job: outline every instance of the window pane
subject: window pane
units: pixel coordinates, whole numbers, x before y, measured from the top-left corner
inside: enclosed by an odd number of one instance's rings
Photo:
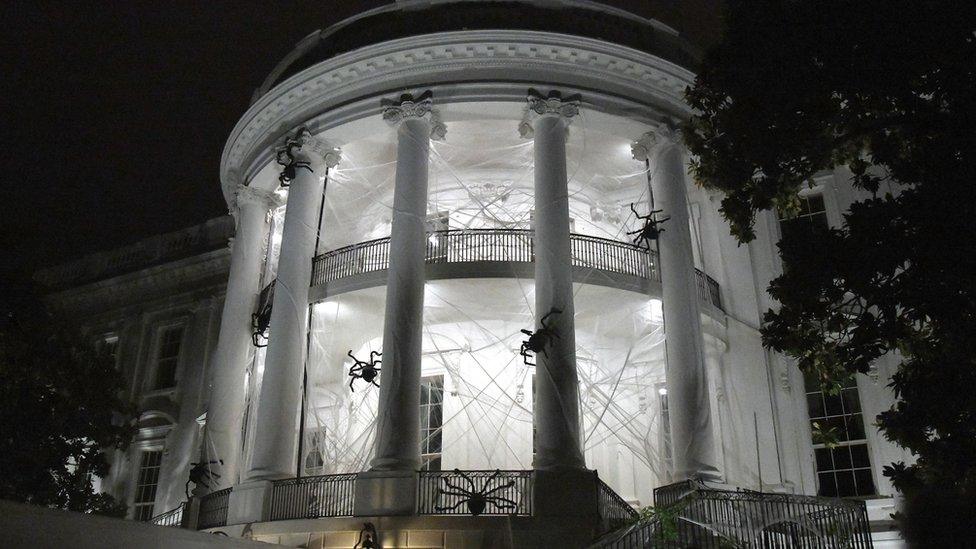
[[[851,467],[850,447],[844,446],[833,448],[832,453],[834,461],[834,469],[850,469]]]
[[[865,438],[865,433],[861,414],[856,414],[851,416],[847,426],[849,434],[850,440],[860,440]]]
[[[818,495],[826,497],[836,497],[837,492],[833,473],[819,473],[818,478],[819,486]]]
[[[844,389],[842,392],[842,396],[845,413],[851,414],[861,412],[858,392],[857,389]]]
[[[808,394],[807,399],[809,415],[811,419],[820,418],[825,416],[825,407],[823,401],[822,394],[818,392],[819,393]]]
[[[850,447],[852,455],[852,463],[854,468],[870,468],[870,463],[866,444],[858,444]]]
[[[857,488],[857,495],[865,496],[866,495],[874,495],[876,492],[873,481],[873,477],[870,469],[862,469],[854,471],[854,475]]]
[[[826,448],[819,448],[815,450],[816,466],[818,471],[825,471],[834,469],[830,454],[830,450]]]
[[[839,471],[836,473],[837,485],[837,495],[841,497],[854,496],[858,495],[855,486],[853,471]]]
[[[834,395],[824,395],[825,407],[827,416],[843,415],[842,401],[840,396]]]

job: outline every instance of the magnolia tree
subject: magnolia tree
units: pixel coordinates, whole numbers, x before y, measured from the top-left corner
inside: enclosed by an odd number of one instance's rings
[[[124,515],[126,509],[107,494],[93,492],[93,477],[105,477],[110,469],[105,452],[125,447],[131,436],[129,421],[134,409],[122,397],[125,382],[107,348],[100,349],[71,329],[57,326],[54,320],[40,312],[42,306],[26,307],[27,313],[8,313],[0,322],[0,498],[70,510],[118,516]]]
[[[914,462],[885,465],[884,472],[909,501],[900,519],[904,535],[913,542],[939,540],[951,546],[959,529],[976,522],[976,195],[976,3],[951,1],[826,3],[807,0],[766,2],[731,0],[726,3],[725,35],[707,55],[687,99],[697,112],[684,134],[694,158],[693,173],[700,185],[724,192],[721,210],[735,236],[744,243],[754,239],[753,224],[757,212],[773,209],[788,214],[799,209],[798,193],[820,171],[846,165],[854,186],[866,192],[843,214],[843,225],[824,230],[789,231],[779,244],[784,270],[768,289],[780,306],[764,314],[762,332],[764,345],[794,358],[802,370],[816,375],[829,391],[855,372],[865,372],[878,357],[889,354],[901,361],[890,382],[897,403],[877,417],[876,425],[887,439],[913,452]]]

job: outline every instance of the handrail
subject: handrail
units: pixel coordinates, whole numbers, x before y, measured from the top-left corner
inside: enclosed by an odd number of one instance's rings
[[[279,480],[273,483],[270,520],[279,520],[305,518],[340,517],[352,516],[354,511],[356,473],[314,476]]]
[[[452,471],[418,471],[419,480],[417,506],[417,515],[502,515],[533,516],[533,471],[529,470],[454,470]]]
[[[526,229],[450,229],[429,232],[424,261],[428,264],[448,264],[494,262],[517,263],[533,263],[535,254],[533,231]],[[660,280],[656,253],[630,243],[599,237],[573,233],[570,237],[573,268],[590,269],[631,276],[647,280]],[[311,285],[316,286],[355,276],[386,270],[389,264],[390,238],[384,237],[345,246],[314,257]],[[723,311],[719,285],[714,279],[696,269],[696,282],[700,299]]]
[[[197,528],[203,529],[226,526],[229,503],[229,497],[233,488],[226,488],[221,490],[213,492],[202,497],[200,503],[199,518]]]
[[[178,527],[182,526],[183,516],[186,502],[182,502],[179,506],[175,508],[155,516],[151,518],[149,522],[155,525],[162,526],[171,527],[173,526]]]
[[[639,516],[638,512],[608,485],[601,479],[597,478],[598,488],[598,508],[600,517],[606,524],[605,531],[609,532],[637,520]]]

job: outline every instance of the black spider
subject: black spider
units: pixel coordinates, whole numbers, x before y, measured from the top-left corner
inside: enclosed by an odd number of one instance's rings
[[[462,504],[466,504],[469,511],[472,515],[477,516],[483,513],[489,503],[502,510],[510,510],[515,511],[518,507],[517,503],[505,497],[490,495],[495,492],[512,487],[515,483],[514,479],[489,489],[492,481],[500,475],[501,471],[497,470],[486,478],[481,488],[477,488],[473,480],[462,471],[455,468],[454,472],[464,478],[470,486],[470,490],[463,487],[452,484],[449,477],[443,477],[444,482],[448,489],[438,489],[438,494],[461,497],[454,505],[440,506],[436,507],[437,511],[454,510]]]
[[[282,187],[288,187],[291,181],[297,177],[297,168],[304,168],[314,173],[309,162],[297,160],[294,155],[293,149],[303,146],[301,142],[293,139],[289,139],[283,148],[277,151],[276,156],[276,163],[284,167],[279,177],[279,182]]]
[[[650,249],[652,240],[656,241],[661,233],[665,231],[663,228],[659,228],[658,225],[670,219],[670,216],[662,219],[656,219],[656,214],[661,213],[663,210],[651,210],[648,215],[644,216],[639,215],[635,209],[632,202],[630,208],[638,220],[642,220],[644,224],[640,229],[625,233],[628,235],[637,235],[633,240],[634,244],[639,246],[643,243],[649,251]]]
[[[361,379],[378,387],[380,386],[375,380],[380,373],[381,369],[378,365],[383,361],[374,358],[383,355],[379,352],[375,351],[370,352],[369,362],[364,362],[357,359],[350,350],[347,355],[356,362],[349,369],[348,375],[352,378],[349,383],[350,389],[354,391],[353,383],[357,379]]]
[[[219,479],[221,475],[210,470],[209,465],[219,464],[223,466],[223,460],[212,461],[206,462],[201,462],[191,463],[191,467],[188,480],[185,485],[185,493],[187,498],[190,499],[190,491],[189,486],[191,482],[196,486],[202,486],[206,488],[211,488],[207,480]]]
[[[521,355],[525,364],[531,366],[535,366],[535,363],[529,361],[529,352],[537,354],[541,352],[543,356],[547,356],[546,348],[553,338],[561,339],[554,329],[549,327],[546,322],[549,317],[554,314],[561,314],[561,310],[553,308],[541,319],[540,323],[542,327],[534,332],[524,329],[520,331],[529,337],[528,340],[522,342],[520,350]]]

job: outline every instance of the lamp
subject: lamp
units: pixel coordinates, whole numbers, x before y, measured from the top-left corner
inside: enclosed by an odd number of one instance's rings
[[[370,522],[366,522],[360,531],[358,541],[353,547],[353,549],[379,549],[379,542],[377,533],[374,525]]]

